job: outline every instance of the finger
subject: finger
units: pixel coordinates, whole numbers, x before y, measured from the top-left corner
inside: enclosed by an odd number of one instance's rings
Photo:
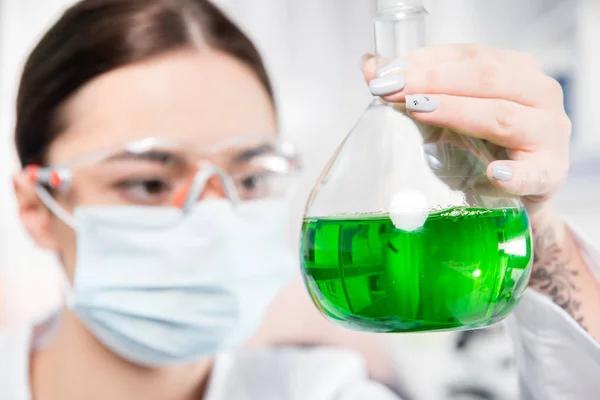
[[[487,61],[493,61],[500,63],[512,64],[516,63],[521,65],[525,68],[540,69],[538,64],[534,57],[526,53],[503,49],[481,44],[441,44],[420,48],[406,55],[405,60],[412,64],[432,65],[449,62],[462,61],[476,62]]]
[[[463,134],[487,140],[502,147],[527,151],[540,151],[550,145],[555,146],[562,143],[566,146],[568,142],[567,122],[561,120],[568,118],[554,116],[548,112],[538,109],[521,105],[510,101],[494,99],[482,99],[466,97],[439,95],[408,95],[406,99],[406,108],[415,120],[431,125],[443,127]]]
[[[519,196],[536,196],[545,197],[553,194],[567,176],[568,168],[568,159],[562,161],[556,160],[552,161],[548,161],[537,159],[533,159],[517,161],[502,160],[491,163],[487,170],[487,174],[492,183],[509,193]]]
[[[434,66],[444,69],[444,65],[449,63],[458,65],[466,63],[477,69],[478,75],[468,72],[464,75],[468,77],[477,77],[485,84],[498,81],[493,77],[499,71],[505,75],[520,78],[531,84],[530,77],[538,77],[542,82],[535,87],[534,94],[540,92],[539,88],[548,88],[556,93],[560,87],[555,80],[545,76],[542,72],[538,62],[530,54],[496,48],[488,46],[475,44],[449,44],[422,48],[407,54],[399,60],[393,61],[377,72],[375,58],[369,58],[369,63],[365,65],[364,71],[367,81],[393,73],[397,73],[409,64],[408,74],[415,69],[430,69]],[[422,92],[435,93],[435,90],[429,90],[425,87],[416,86],[414,92]],[[442,71],[441,75],[453,79],[459,75]],[[441,90],[439,93],[461,95],[470,95]],[[402,98],[392,98],[391,101],[398,101]],[[407,77],[408,83],[413,80]],[[436,89],[438,84],[432,84]],[[426,81],[433,81],[427,77]],[[545,97],[540,95],[540,100]],[[505,86],[500,84],[501,89]],[[432,74],[436,76],[435,70]]]
[[[493,60],[497,62],[512,62],[517,63],[525,67],[529,67],[539,70],[539,66],[533,57],[528,54],[510,50],[506,50],[478,44],[440,44],[421,48],[407,54],[400,60],[393,60],[384,64],[390,65],[399,63],[403,64],[432,65],[450,62],[460,61]],[[363,70],[368,81],[369,81],[377,76],[377,63],[374,54],[365,54],[362,59],[363,65]],[[393,67],[387,71],[396,69]]]
[[[524,70],[519,66],[510,67],[501,62],[484,62],[454,61],[445,63],[431,64],[407,64],[403,70],[398,69],[393,73],[386,74],[370,81],[371,92],[375,95],[383,96],[385,100],[393,102],[403,102],[406,95],[419,93],[440,94],[479,98],[496,98],[515,102],[524,105],[545,108],[554,108],[563,102],[562,89],[556,81],[546,75],[528,70]],[[393,86],[396,81],[400,82],[402,86]]]

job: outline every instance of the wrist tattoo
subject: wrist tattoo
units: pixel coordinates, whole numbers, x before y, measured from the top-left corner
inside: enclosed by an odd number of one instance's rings
[[[585,329],[584,323],[584,319],[580,312],[581,305],[581,301],[577,299],[577,294],[580,290],[577,286],[575,282],[578,275],[578,271],[571,268],[573,256],[568,246],[563,246],[558,242],[555,228],[548,227],[536,232],[534,230],[534,262],[529,285],[534,289],[549,296],[554,302],[566,311]]]

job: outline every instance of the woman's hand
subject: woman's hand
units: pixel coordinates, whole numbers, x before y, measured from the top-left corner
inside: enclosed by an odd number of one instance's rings
[[[529,286],[547,296],[566,311],[595,338],[600,342],[600,290],[580,253],[578,244],[569,233],[564,222],[549,201],[567,177],[569,162],[569,141],[572,124],[564,111],[562,88],[555,80],[545,75],[531,56],[478,45],[445,45],[421,49],[377,72],[374,57],[364,59],[364,72],[373,94],[391,102],[403,102],[415,120],[486,140],[506,150],[504,159],[492,162],[488,167],[487,174],[492,183],[501,189],[521,197],[528,211],[533,230],[535,254]]]
[[[374,57],[366,57],[364,64],[364,71],[372,93],[390,102],[406,102],[406,107],[415,120],[487,140],[507,149],[508,159],[492,162],[487,171],[490,180],[497,186],[510,193],[521,196],[530,214],[534,213],[552,197],[567,177],[569,162],[569,141],[571,130],[571,123],[565,112],[561,87],[557,81],[545,75],[531,56],[524,54],[477,45],[444,45],[420,49],[377,72]]]

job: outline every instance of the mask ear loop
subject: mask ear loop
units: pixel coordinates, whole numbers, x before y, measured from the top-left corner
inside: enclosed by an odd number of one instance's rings
[[[75,218],[63,209],[50,194],[40,183],[40,181],[45,181],[52,187],[61,190],[66,190],[70,184],[70,175],[68,170],[59,171],[46,168],[41,168],[37,166],[28,166],[26,171],[28,178],[34,185],[34,189],[41,202],[57,217],[70,228],[75,229]],[[74,291],[64,268],[59,268],[59,276],[60,282],[65,299],[65,305],[70,309],[74,306]]]
[[[35,184],[35,191],[38,196],[44,205],[57,217],[68,226],[73,229],[75,229],[75,218],[64,210],[58,205],[53,197],[49,194],[45,188],[38,184]]]
[[[193,176],[188,184],[175,198],[175,206],[182,209],[183,213],[186,213],[190,211],[196,203],[198,198],[203,191],[209,179],[213,176],[218,176],[223,183],[226,197],[230,200],[233,206],[237,205],[239,199],[236,187],[231,177],[226,173],[220,169],[210,164],[204,164],[198,172]]]

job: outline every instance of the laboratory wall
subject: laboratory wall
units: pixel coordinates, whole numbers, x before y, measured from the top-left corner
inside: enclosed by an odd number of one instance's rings
[[[376,0],[216,0],[253,38],[264,56],[276,89],[282,133],[295,142],[304,154],[303,164],[306,169],[295,210],[299,218],[310,187],[330,156],[370,102],[371,97],[363,80],[359,62],[361,55],[372,50],[371,18],[376,11]],[[478,42],[529,52],[535,55],[544,69],[563,83],[565,90],[565,103],[574,123],[572,161],[572,172],[567,184],[558,195],[556,201],[561,210],[593,240],[600,244],[600,209],[597,204],[600,197],[600,122],[596,110],[600,105],[600,73],[600,23],[600,1],[594,0],[425,0],[431,14],[433,43]],[[53,256],[36,251],[18,223],[16,207],[12,193],[11,176],[18,168],[13,149],[14,100],[20,71],[25,57],[41,34],[72,0],[0,0],[0,268],[44,268],[54,262]],[[457,360],[444,360],[416,374],[406,363],[440,358],[438,349],[450,345],[450,338],[421,336],[402,343],[390,343],[406,381],[411,379],[415,387],[425,387],[422,398],[436,398],[435,388],[425,382],[441,375],[453,380],[447,367]],[[507,400],[514,387],[514,376],[508,373],[491,384],[508,387]],[[497,349],[501,354],[508,350],[506,343],[499,338]]]

